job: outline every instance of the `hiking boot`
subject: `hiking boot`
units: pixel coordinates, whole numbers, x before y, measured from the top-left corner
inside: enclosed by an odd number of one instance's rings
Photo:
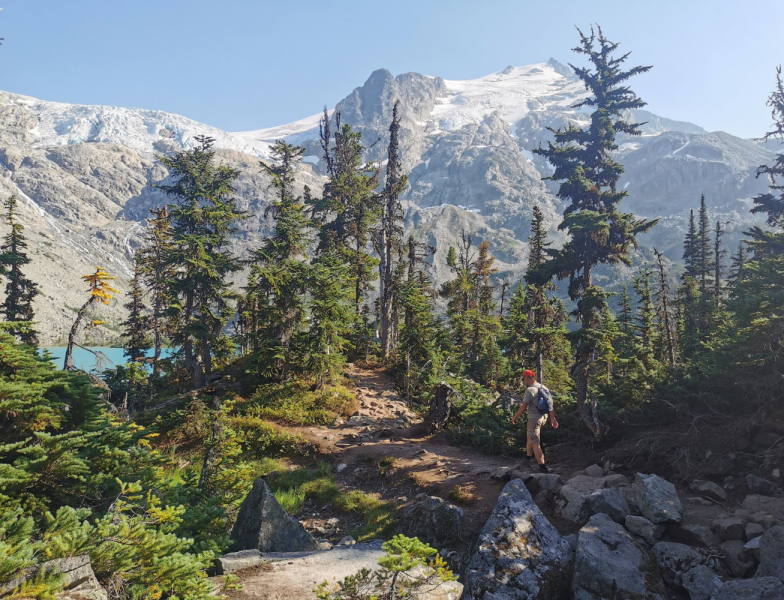
[[[540,464],[539,467],[540,471],[544,473],[549,473],[549,469],[548,468],[545,464]]]

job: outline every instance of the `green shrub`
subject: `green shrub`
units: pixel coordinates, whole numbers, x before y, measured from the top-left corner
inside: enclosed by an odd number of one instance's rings
[[[414,599],[428,596],[445,582],[452,581],[457,579],[435,549],[417,539],[399,535],[384,543],[382,547],[386,554],[378,560],[380,568],[374,572],[366,568],[334,585],[325,580],[315,590],[318,600],[393,600]]]
[[[259,387],[250,400],[246,411],[248,415],[291,425],[325,425],[332,424],[337,416],[348,417],[356,410],[356,397],[343,385],[327,385],[315,390],[304,381],[295,381],[286,383],[270,384]]]

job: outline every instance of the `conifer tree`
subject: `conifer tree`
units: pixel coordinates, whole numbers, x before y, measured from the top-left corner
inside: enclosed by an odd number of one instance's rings
[[[660,338],[656,324],[656,313],[650,279],[651,275],[649,264],[644,264],[634,282],[634,286],[638,297],[636,327],[639,349],[638,357],[648,369],[654,360],[655,350],[659,343]]]
[[[17,197],[12,195],[3,202],[6,212],[5,221],[11,230],[3,237],[3,244],[0,248],[0,262],[7,280],[6,289],[6,298],[3,304],[3,311],[6,321],[17,323],[23,322],[28,324],[23,326],[13,325],[7,330],[13,335],[18,336],[23,343],[31,345],[38,345],[37,334],[32,325],[34,317],[33,301],[39,293],[37,284],[23,275],[22,268],[31,262],[26,253],[27,244],[24,234],[24,226],[16,219]]]
[[[642,107],[646,104],[624,83],[632,77],[647,71],[652,67],[639,66],[623,71],[621,66],[629,54],[616,58],[612,56],[618,45],[609,41],[598,28],[589,35],[580,34],[580,45],[573,50],[587,56],[594,69],[571,67],[592,94],[574,107],[593,107],[590,126],[584,130],[572,124],[553,132],[555,141],[535,151],[549,160],[556,170],[550,178],[561,183],[557,196],[568,202],[560,228],[568,231],[569,239],[563,248],[549,252],[552,258],[539,268],[533,280],[543,283],[553,276],[570,279],[569,296],[578,302],[576,313],[581,327],[574,334],[576,353],[575,375],[577,404],[583,421],[596,437],[601,437],[605,429],[594,406],[586,402],[593,357],[600,337],[601,315],[609,294],[594,284],[592,273],[598,264],[630,263],[629,250],[636,245],[636,236],[650,229],[657,222],[636,218],[633,214],[620,212],[617,206],[628,193],[624,190],[617,190],[617,182],[623,172],[623,166],[612,158],[612,154],[618,147],[615,141],[616,134],[640,135],[639,125],[625,120],[622,116],[628,110]]]
[[[76,343],[75,339],[83,320],[88,310],[94,303],[99,302],[107,306],[114,297],[115,294],[120,292],[111,286],[110,281],[117,279],[99,266],[94,273],[81,277],[88,285],[89,297],[79,310],[76,318],[70,329],[64,359],[63,370],[74,370],[75,366],[73,360],[73,348]],[[92,320],[88,326],[93,327],[103,323],[102,321]]]
[[[471,269],[473,262],[474,254],[471,250],[472,244],[471,234],[464,230],[461,235],[461,243],[459,252],[453,247],[449,248],[446,261],[447,265],[455,276],[453,280],[444,283],[440,291],[440,295],[448,300],[446,312],[449,319],[453,338],[460,354],[466,357],[470,350],[471,340],[470,311],[476,308],[475,289],[472,278]]]
[[[714,265],[712,258],[713,254],[713,250],[710,235],[710,221],[705,199],[703,194],[700,199],[699,224],[694,249],[696,271],[696,275],[699,282],[701,297],[708,298],[708,288]]]
[[[306,150],[279,140],[272,149],[274,165],[261,164],[271,177],[278,193],[276,200],[268,207],[266,214],[275,216],[274,232],[254,254],[244,307],[244,315],[253,326],[246,334],[251,338],[251,345],[260,355],[262,370],[266,375],[275,372],[282,380],[287,379],[292,367],[292,341],[305,322],[305,294],[309,273],[306,252],[310,239],[308,232],[310,224],[301,198],[294,195],[291,187],[294,181],[295,168]]]
[[[697,230],[693,208],[690,212],[689,224],[686,236],[684,242],[684,249],[683,258],[685,266],[684,277],[696,277],[698,268],[696,251],[697,237]]]
[[[354,131],[349,124],[342,124],[340,112],[335,113],[335,133],[332,137],[329,116],[325,110],[320,126],[320,134],[328,180],[324,187],[322,198],[310,200],[319,231],[319,254],[335,250],[338,256],[350,266],[349,277],[354,289],[355,312],[360,318],[365,294],[369,288],[373,270],[379,262],[369,252],[371,234],[381,215],[381,196],[375,192],[378,182],[378,170],[374,164],[362,162],[362,132]]]
[[[348,267],[334,249],[323,253],[312,262],[311,279],[309,286],[311,291],[309,329],[305,343],[306,361],[306,372],[315,376],[319,386],[334,380],[339,372],[346,359],[345,352],[349,344],[349,336],[357,318],[356,311],[352,309],[351,288],[346,285],[348,278]]]
[[[528,313],[528,323],[529,331],[527,337],[532,345],[532,357],[539,382],[544,380],[543,365],[545,358],[551,359],[555,358],[556,348],[562,347],[565,322],[562,303],[551,294],[556,289],[552,281],[541,285],[529,281],[525,291],[525,307]],[[536,204],[533,209],[532,228],[529,243],[528,273],[535,274],[537,269],[546,262],[546,250],[551,243],[547,241],[547,232],[544,226],[544,215]]]
[[[128,312],[128,319],[122,323],[124,329],[123,336],[125,338],[124,355],[131,362],[137,362],[146,357],[146,352],[151,346],[150,339],[151,319],[144,301],[144,291],[142,287],[142,272],[141,265],[135,260],[134,276],[131,280],[128,295],[128,302],[124,305]]]
[[[392,122],[389,127],[390,137],[387,154],[387,160],[380,228],[378,232],[379,246],[378,250],[379,258],[380,325],[381,351],[382,358],[387,358],[394,347],[393,312],[397,299],[394,292],[400,287],[393,284],[395,274],[394,257],[401,249],[401,237],[403,233],[404,217],[399,197],[407,185],[407,176],[402,173],[401,160],[399,154],[399,139],[400,119],[398,111],[400,102],[396,101],[393,107]]]
[[[744,368],[737,370],[742,376],[748,398],[753,389],[764,398],[774,398],[780,401],[781,375],[784,370],[784,314],[781,309],[784,304],[784,152],[779,152],[772,164],[758,167],[757,174],[769,177],[769,191],[754,198],[752,213],[766,215],[767,229],[757,226],[748,231],[746,243],[750,251],[750,258],[741,257],[736,263],[736,279],[733,283],[733,297],[729,306],[735,316],[737,336],[733,346],[733,363]],[[784,88],[780,65],[777,69],[776,87],[767,102],[772,111],[773,129],[766,134],[765,139],[777,139],[784,144]]]
[[[185,366],[195,389],[202,387],[213,371],[213,358],[229,350],[229,340],[223,329],[234,313],[232,302],[234,295],[228,284],[228,276],[241,268],[238,260],[228,249],[229,240],[236,230],[235,223],[244,215],[237,207],[232,185],[238,174],[237,170],[214,164],[213,138],[197,136],[197,146],[191,150],[184,150],[171,157],[160,157],[161,161],[169,170],[175,182],[160,188],[176,201],[170,205],[171,237],[172,248],[169,262],[176,271],[168,286],[168,295],[171,300],[167,312],[172,322],[172,341],[182,349]]]
[[[154,376],[160,375],[160,361],[164,339],[169,332],[167,314],[170,302],[170,285],[176,276],[176,268],[172,261],[173,247],[171,225],[167,207],[149,210],[154,217],[148,219],[148,229],[146,235],[146,244],[137,252],[136,261],[140,271],[140,275],[149,294],[151,303],[149,321],[152,339],[153,354],[152,359]]]
[[[726,251],[721,244],[721,240],[725,233],[721,222],[717,220],[715,226],[714,249],[713,261],[714,267],[714,288],[713,292],[715,305],[715,309],[719,311],[722,301],[722,287],[721,283],[723,274],[723,269],[722,264]]]
[[[676,366],[676,351],[677,347],[676,328],[676,319],[673,313],[672,300],[670,296],[670,287],[662,253],[654,248],[654,252],[656,257],[656,268],[658,275],[658,287],[657,300],[660,328],[664,333],[668,364],[673,371]]]
[[[435,292],[424,270],[427,258],[435,249],[423,243],[417,243],[411,235],[408,240],[407,267],[407,275],[400,294],[402,317],[402,321],[397,350],[404,360],[404,388],[406,397],[409,402],[413,393],[419,392],[417,388],[429,386],[432,377],[437,370],[434,363],[438,352],[437,344],[441,329],[438,319],[434,315],[434,300]]]

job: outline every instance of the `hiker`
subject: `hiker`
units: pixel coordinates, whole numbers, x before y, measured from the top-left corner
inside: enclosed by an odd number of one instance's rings
[[[537,381],[534,372],[526,369],[523,374],[523,378],[526,388],[524,397],[521,406],[511,420],[513,425],[527,408],[527,440],[526,451],[528,460],[534,456],[542,472],[549,472],[545,462],[544,454],[541,447],[540,434],[541,427],[547,422],[548,411],[541,412],[538,406],[541,394],[545,394],[542,398],[543,403],[547,401],[551,426],[556,429],[559,425],[555,417],[549,391],[546,387]]]

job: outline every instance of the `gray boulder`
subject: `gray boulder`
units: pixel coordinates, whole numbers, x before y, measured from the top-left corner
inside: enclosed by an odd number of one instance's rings
[[[578,525],[582,525],[586,523],[591,513],[590,508],[589,493],[584,492],[577,489],[568,484],[564,484],[558,492],[558,496],[555,501],[555,507],[554,511],[557,516],[570,521]]]
[[[15,577],[4,579],[0,584],[0,596],[5,596],[26,581],[35,577],[41,570],[50,574],[59,574],[63,576],[61,591],[57,593],[58,600],[108,600],[108,595],[98,581],[91,566],[90,556],[85,554],[51,560],[21,573],[17,572]]]
[[[756,523],[747,523],[744,528],[744,540],[749,541],[764,534],[765,530],[762,526]]]
[[[744,551],[751,556],[758,562],[760,562],[760,546],[761,536],[752,539],[745,544],[744,545]]]
[[[261,552],[257,549],[251,549],[249,550],[243,550],[227,554],[215,559],[215,574],[222,575],[257,566],[265,562]]]
[[[417,537],[422,541],[437,547],[450,546],[460,543],[464,510],[438,497],[429,496],[421,500],[413,503],[404,509],[399,523],[401,532],[410,537]]]
[[[607,475],[602,479],[604,487],[617,487],[629,485],[629,479],[625,476],[621,474],[615,474]]]
[[[625,518],[631,513],[630,509],[626,501],[620,492],[614,488],[605,488],[592,493],[589,497],[589,503],[591,514],[597,514],[602,513],[606,514],[615,521],[619,523],[624,523]]]
[[[763,577],[765,578],[754,579],[736,580],[725,583],[721,588],[715,600],[781,600],[784,596],[784,584],[778,579],[774,577]]]
[[[706,497],[721,501],[726,501],[727,497],[726,491],[719,485],[711,481],[699,480],[694,480],[690,487],[692,490]]]
[[[775,483],[761,477],[752,474],[748,474],[746,479],[749,490],[752,494],[758,494],[766,496],[773,496],[779,489]]]
[[[652,555],[633,540],[630,534],[606,515],[598,514],[591,517],[589,521],[579,532],[578,543],[575,555],[575,568],[572,586],[575,600],[625,599],[646,600],[665,600],[667,596],[664,584],[659,574],[656,562]]]
[[[58,600],[108,600],[108,593],[99,583],[92,569],[89,555],[80,555],[52,560],[43,564],[41,568],[47,571],[52,571],[63,575],[63,590],[57,594]]]
[[[774,576],[784,581],[784,526],[778,526],[770,529],[761,536],[759,544],[759,555],[760,565],[755,576],[759,577]]]
[[[671,540],[692,546],[702,548],[709,548],[718,546],[721,540],[716,536],[710,528],[699,524],[685,523],[670,523],[666,529],[667,534]]]
[[[738,577],[747,577],[755,565],[755,561],[745,550],[743,541],[737,540],[730,540],[720,543],[720,550],[733,576]]]
[[[593,464],[585,469],[585,474],[589,477],[600,478],[604,476],[604,470],[598,464]]]
[[[637,473],[635,477],[635,483],[639,500],[638,505],[642,514],[654,523],[660,523],[670,521],[680,522],[682,512],[682,505],[677,495],[674,485],[668,481],[656,475],[649,475]]]
[[[690,600],[715,600],[723,584],[720,578],[708,567],[704,565],[700,565],[683,574],[682,579],[682,585],[688,593]]]
[[[661,537],[665,530],[665,526],[661,524],[654,524],[648,519],[641,516],[630,515],[625,518],[624,523],[627,530],[633,534],[644,538],[647,543],[652,546],[656,543],[657,539]]]
[[[565,485],[566,485],[584,494],[589,494],[605,487],[604,478],[591,477],[586,475],[578,475],[566,481]]]
[[[705,562],[705,558],[699,551],[684,544],[673,542],[658,542],[651,550],[656,560],[659,567],[659,571],[665,583],[677,588],[682,587],[683,580],[682,579],[684,574],[694,568],[701,565]]]
[[[231,534],[235,550],[249,550],[256,549],[262,552],[298,552],[318,549],[318,542],[308,533],[297,519],[285,512],[278,502],[264,479],[260,478],[254,482],[252,489],[243,501]]]
[[[466,571],[464,599],[521,599],[556,600],[568,598],[572,569],[569,544],[548,521],[533,501],[530,493],[521,480],[515,479],[506,484],[491,515],[480,533],[477,552],[472,556]]]
[[[744,520],[738,517],[726,517],[728,518],[717,519],[712,522],[713,529],[722,541],[731,540],[739,540],[743,539],[744,530],[745,524]]]

